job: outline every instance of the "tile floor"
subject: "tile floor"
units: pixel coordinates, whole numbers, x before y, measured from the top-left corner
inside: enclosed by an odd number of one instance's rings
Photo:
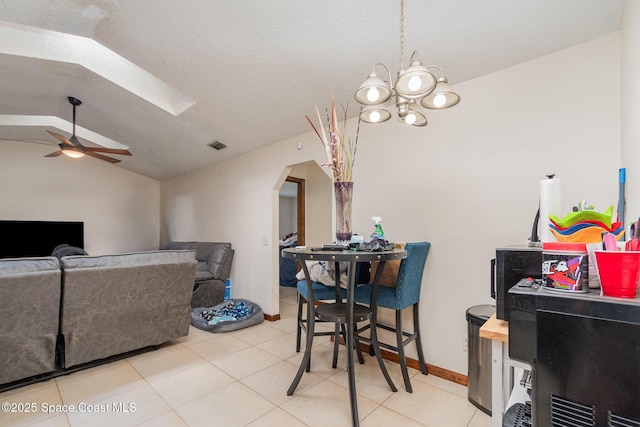
[[[192,328],[188,336],[164,345],[158,350],[0,394],[0,402],[13,402],[35,409],[29,413],[10,413],[0,410],[0,426],[79,427],[92,426],[226,426],[349,426],[350,419],[345,351],[342,347],[337,370],[331,368],[332,347],[328,337],[315,338],[311,374],[306,372],[293,396],[287,396],[286,391],[296,372],[303,353],[295,353],[295,288],[281,288],[281,321],[264,322],[253,327],[229,333],[215,334]],[[359,414],[362,427],[395,425],[412,426],[475,427],[490,426],[491,418],[468,402],[465,387],[431,375],[423,376],[416,370],[410,370],[414,391],[411,395],[404,390],[399,365],[387,361],[390,373],[399,390],[396,394],[390,391],[373,358],[366,356],[365,365],[356,365]],[[73,406],[73,412],[63,405]]]

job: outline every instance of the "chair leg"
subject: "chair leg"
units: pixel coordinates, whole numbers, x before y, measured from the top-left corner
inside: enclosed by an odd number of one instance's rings
[[[405,386],[407,392],[412,393],[412,388],[409,377],[407,368],[403,342],[404,340],[402,324],[402,310],[395,310],[396,317],[396,332],[397,350],[400,364]]]
[[[301,332],[302,326],[301,328],[302,316],[302,299],[303,299],[302,295],[298,294],[297,320],[296,343],[296,352],[300,352],[301,342]]]
[[[371,336],[370,341],[370,352],[373,352],[375,355],[382,373],[390,388],[394,392],[398,392],[397,388],[394,384],[390,377],[383,360],[381,350],[379,346],[379,342],[377,336],[377,308],[373,310],[371,319],[369,327]]]
[[[339,351],[340,337],[343,332],[341,334],[341,327],[342,325],[338,323],[335,323],[334,342],[334,347],[332,365],[333,370],[337,367],[338,353]],[[344,331],[344,327],[342,327],[342,331]]]
[[[354,345],[357,355],[359,363],[360,364],[364,364],[364,359],[361,348],[360,347],[360,342],[358,338],[358,335],[357,330],[358,332],[357,321],[353,326],[355,332],[354,333]]]
[[[427,367],[425,361],[421,340],[421,336],[419,322],[419,303],[415,303],[413,307],[413,315],[414,331],[416,335],[416,339],[415,340],[417,348],[418,357],[420,365],[421,373],[424,375],[428,375]]]
[[[306,328],[307,340],[313,340],[315,333],[315,306],[311,308],[311,305],[307,299],[307,326]],[[308,362],[306,368],[306,372],[310,372],[311,364],[311,353],[308,357]],[[313,327],[310,327],[311,319],[313,319]]]

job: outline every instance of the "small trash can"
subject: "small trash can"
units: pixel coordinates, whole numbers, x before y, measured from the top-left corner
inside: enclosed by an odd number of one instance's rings
[[[468,400],[478,408],[487,414],[491,416],[492,400],[492,391],[491,387],[492,379],[492,361],[491,340],[486,338],[480,338],[479,333],[480,328],[495,312],[495,306],[489,305],[478,305],[469,308],[466,313],[466,318],[468,325]]]

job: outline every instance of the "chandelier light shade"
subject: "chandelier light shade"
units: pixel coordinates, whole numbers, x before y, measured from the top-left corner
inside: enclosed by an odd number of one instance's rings
[[[411,58],[411,65],[406,71],[402,70],[398,73],[398,77],[394,86],[396,93],[406,99],[421,99],[432,92],[436,85],[436,79],[428,70],[417,57],[417,51],[414,51]]]
[[[392,91],[388,83],[379,78],[375,72],[375,65],[380,65],[383,67],[389,72],[388,68],[382,64],[375,64],[374,69],[355,94],[355,98],[360,104],[367,105],[377,105],[385,102],[390,98]]]
[[[360,119],[368,123],[380,123],[389,120],[391,117],[391,113],[384,108],[374,106],[370,106],[363,109],[360,114]]]
[[[420,127],[426,126],[427,119],[420,107],[437,110],[452,107],[459,103],[461,97],[452,89],[439,66],[433,65],[424,66],[418,57],[418,51],[413,51],[409,63],[409,67],[405,69],[404,64],[404,0],[401,0],[400,27],[400,68],[396,81],[392,84],[391,74],[387,66],[381,63],[376,63],[371,73],[355,93],[355,100],[366,107],[361,110],[360,119],[367,123],[380,123],[386,121],[391,117],[391,113],[382,105],[392,97],[395,97],[396,108],[399,120],[407,124]],[[388,77],[387,81],[382,80],[375,72],[375,66],[384,67]]]
[[[457,93],[456,94],[443,76],[438,81],[436,88],[433,92],[421,100],[421,104],[424,108],[433,109],[445,109],[456,105],[460,101],[460,97]]]
[[[411,125],[419,127],[423,127],[427,125],[427,121],[426,117],[421,110],[414,100],[408,100],[401,97],[397,96],[397,100],[396,105],[398,112],[398,121]]]

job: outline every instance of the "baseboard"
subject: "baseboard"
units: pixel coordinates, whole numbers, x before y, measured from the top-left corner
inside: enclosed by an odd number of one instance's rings
[[[277,321],[281,319],[280,314],[273,315],[265,314],[264,315],[264,319],[268,321]]]

